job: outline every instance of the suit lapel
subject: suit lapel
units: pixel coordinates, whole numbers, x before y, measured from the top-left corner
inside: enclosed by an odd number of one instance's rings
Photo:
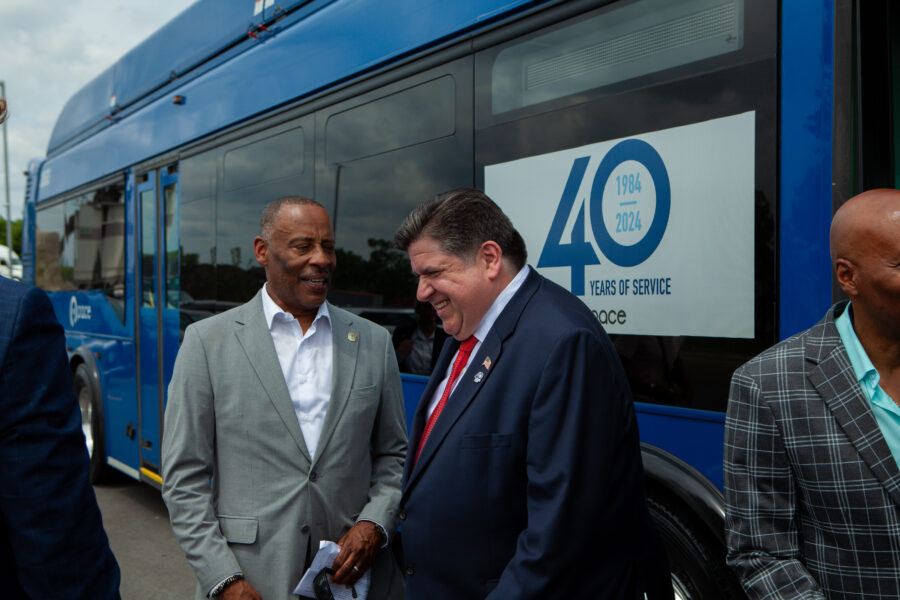
[[[824,400],[829,409],[863,460],[869,467],[874,475],[885,488],[896,504],[900,505],[900,470],[873,414],[869,403],[857,380],[848,356],[835,326],[832,312],[819,326],[818,336],[810,336],[810,350],[807,359],[819,364],[809,372],[809,379]]]
[[[359,332],[353,328],[353,321],[346,312],[335,309],[330,303],[328,307],[332,330],[333,353],[332,384],[332,391],[313,463],[314,464],[322,454],[333,434],[343,412],[347,406],[357,363],[359,348]]]
[[[434,427],[418,460],[408,473],[404,493],[416,482],[455,425],[486,383],[491,373],[495,372],[500,364],[504,341],[512,334],[524,309],[540,284],[542,278],[532,270],[522,285],[499,316],[467,368],[460,376],[459,383],[448,399],[443,410]],[[424,424],[424,412],[437,384],[442,380],[448,364],[460,345],[455,341],[446,346],[439,365],[435,369],[417,410],[416,423],[420,421]],[[414,458],[422,428],[414,433],[410,456]],[[490,356],[490,368],[484,365]]]
[[[499,362],[502,348],[501,341],[493,329],[488,334],[479,349],[478,353],[474,355],[468,367],[460,376],[459,382],[447,401],[433,429],[411,474],[410,484],[414,483],[418,476],[427,466],[433,456],[438,450],[453,427],[473,401]],[[492,362],[491,369],[486,369],[482,364],[489,355]]]
[[[460,344],[456,339],[449,338],[443,346],[429,380],[421,396],[414,415],[410,430],[408,451],[405,463],[403,481],[405,486],[409,480],[415,459],[415,454],[425,426],[425,416],[428,406],[436,388],[440,382]]]
[[[237,322],[243,326],[237,330],[236,335],[251,365],[274,407],[301,453],[310,462],[310,456],[298,422],[274,345],[263,311],[260,291],[250,303],[245,304]]]

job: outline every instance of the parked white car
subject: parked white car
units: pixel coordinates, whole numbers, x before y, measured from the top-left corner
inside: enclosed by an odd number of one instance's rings
[[[5,246],[0,244],[0,275],[17,280],[21,280],[23,275],[23,267],[19,256],[13,250],[11,253],[11,266],[10,263],[10,250]]]

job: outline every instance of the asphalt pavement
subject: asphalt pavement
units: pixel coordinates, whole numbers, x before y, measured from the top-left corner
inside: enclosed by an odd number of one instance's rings
[[[176,541],[168,520],[168,514],[159,491],[153,487],[115,473],[111,483],[95,486],[95,491],[112,549],[120,567],[122,578],[120,591],[123,600],[193,600],[196,588],[196,578]]]

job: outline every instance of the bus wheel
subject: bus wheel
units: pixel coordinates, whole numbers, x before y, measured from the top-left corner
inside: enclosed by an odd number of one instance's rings
[[[94,484],[102,483],[106,478],[107,472],[102,413],[99,397],[94,385],[89,368],[84,364],[79,364],[74,374],[74,389],[82,419],[82,428],[90,460],[90,481]]]
[[[718,543],[698,527],[690,527],[668,506],[653,498],[647,497],[648,506],[662,539],[669,558],[674,595],[675,600],[733,599],[737,600],[746,598],[724,561],[724,551]]]

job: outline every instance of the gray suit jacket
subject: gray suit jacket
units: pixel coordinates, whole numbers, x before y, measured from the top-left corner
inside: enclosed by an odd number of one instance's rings
[[[728,563],[737,572],[750,598],[827,598],[831,600],[858,598],[900,598],[900,472],[857,380],[833,320],[843,303],[833,307],[820,322],[808,330],[778,344],[738,369],[733,376],[726,425],[724,476],[727,508]]]
[[[163,494],[176,536],[198,576],[198,600],[228,575],[240,571],[266,600],[294,600],[291,591],[302,575],[308,542],[316,552],[320,540],[337,541],[359,518],[379,522],[392,535],[397,525],[397,512],[407,440],[400,380],[389,334],[383,328],[329,304],[333,338],[333,389],[315,459],[311,460],[293,407],[263,311],[260,293],[249,303],[194,324],[187,328],[176,362],[168,394],[162,450]],[[372,569],[372,600],[402,597],[403,579],[390,552],[381,550]]]

